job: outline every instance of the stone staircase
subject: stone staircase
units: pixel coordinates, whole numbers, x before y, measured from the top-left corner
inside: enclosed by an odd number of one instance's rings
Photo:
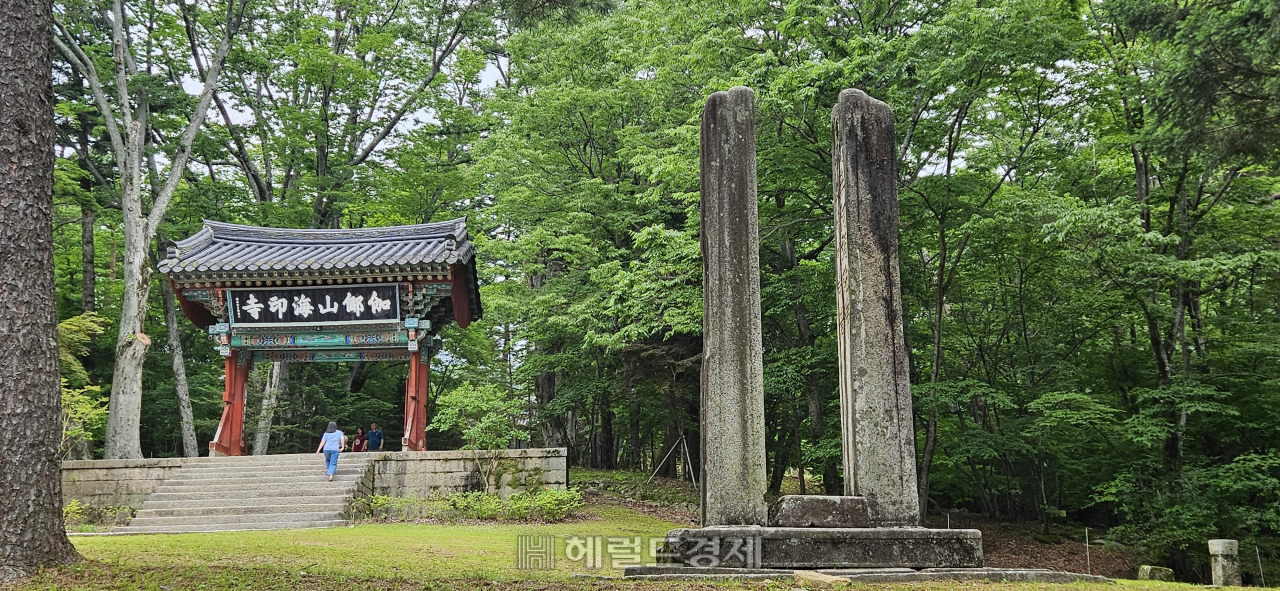
[[[338,469],[332,482],[328,481],[322,456],[314,454],[296,454],[240,457],[194,458],[188,460],[147,497],[142,507],[128,525],[113,528],[111,533],[176,533],[338,527],[347,525],[349,506],[375,454],[345,453],[340,456]]]

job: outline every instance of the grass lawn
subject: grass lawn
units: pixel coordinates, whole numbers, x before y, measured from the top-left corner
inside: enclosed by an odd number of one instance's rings
[[[207,589],[351,590],[492,589],[564,590],[575,589],[793,589],[792,583],[762,584],[643,583],[571,578],[573,573],[617,575],[606,555],[602,569],[594,570],[565,559],[564,542],[569,536],[660,537],[677,525],[618,506],[596,505],[590,508],[600,519],[552,525],[440,525],[377,524],[335,529],[197,534],[76,537],[72,540],[87,561],[59,569],[51,569],[13,589],[142,589],[160,591]],[[915,584],[898,586],[916,591],[1030,591],[1044,589],[1071,591],[1188,591],[1193,586],[1124,582],[1119,585],[1089,585]],[[558,544],[554,570],[520,570],[515,567],[518,534],[555,535]],[[861,586],[869,590],[890,586]]]

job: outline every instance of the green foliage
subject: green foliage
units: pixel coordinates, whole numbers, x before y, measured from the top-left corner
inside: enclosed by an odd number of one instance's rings
[[[504,502],[495,494],[480,492],[456,493],[445,497],[446,506],[460,516],[473,519],[488,520],[495,519],[504,513]]]
[[[63,507],[63,514],[64,522],[68,523],[72,523],[82,519],[85,515],[86,510],[88,506],[77,499],[73,499]]]
[[[61,399],[62,417],[61,458],[86,459],[91,457],[93,440],[101,439],[108,415],[107,400],[100,395],[101,387],[89,384],[90,378],[79,358],[90,353],[87,344],[103,332],[108,319],[93,313],[86,313],[64,320],[58,324],[59,364],[61,376]]]
[[[66,387],[67,380],[63,377],[61,391],[62,425],[61,452],[63,458],[68,458],[77,448],[82,449],[89,447],[92,441],[100,438],[105,427],[108,413],[107,400],[98,394],[101,388],[97,386],[86,386],[77,390]]]
[[[547,521],[561,521],[577,512],[584,504],[581,494],[577,491],[571,490],[545,489],[532,497],[536,512],[543,519]]]
[[[570,471],[570,489],[581,492],[589,488],[593,488],[600,492],[627,498],[655,503],[661,506],[688,508],[697,507],[700,501],[700,491],[689,482],[658,477],[650,480],[651,473],[622,470],[607,471],[573,467]]]
[[[95,313],[86,313],[63,320],[58,325],[58,335],[60,372],[62,376],[73,388],[82,388],[89,383],[89,376],[79,358],[89,354],[88,344],[97,336],[102,334],[109,320]]]
[[[96,532],[114,525],[123,525],[137,512],[132,508],[127,506],[111,507],[94,507],[77,499],[73,499],[63,507],[63,516],[65,525],[68,531]]]
[[[352,503],[351,512],[358,519],[393,522],[470,520],[556,523],[564,521],[578,514],[585,505],[581,493],[571,490],[541,489],[533,491],[518,491],[504,499],[495,493],[475,492],[464,492],[432,497],[395,497],[375,495],[358,499]]]
[[[520,421],[524,414],[525,405],[521,400],[515,399],[501,386],[488,384],[478,386],[464,384],[437,398],[437,413],[428,429],[442,431],[457,429],[466,443],[463,448],[476,450],[505,448],[512,440],[525,434],[526,430]]]

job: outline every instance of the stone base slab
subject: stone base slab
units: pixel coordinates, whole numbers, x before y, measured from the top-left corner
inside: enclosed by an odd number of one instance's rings
[[[866,497],[846,496],[794,495],[786,495],[779,498],[771,508],[770,525],[776,527],[861,528],[871,527]]]
[[[1093,575],[1036,569],[966,568],[948,569],[922,569],[887,568],[883,569],[821,569],[816,572],[838,577],[852,583],[893,583],[949,581],[1024,582],[1035,583],[1115,583],[1113,579]],[[657,565],[626,567],[623,578],[637,580],[739,581],[756,580],[789,581],[794,580],[794,570],[783,569],[717,568],[704,568]]]
[[[733,526],[713,526],[699,529],[676,529],[668,533],[665,551],[657,558],[661,566],[714,567],[816,570],[830,569],[887,568],[979,568],[983,566],[981,531],[969,529],[882,528],[820,528]]]

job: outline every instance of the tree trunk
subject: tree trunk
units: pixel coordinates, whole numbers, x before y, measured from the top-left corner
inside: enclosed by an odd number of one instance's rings
[[[825,429],[822,394],[819,375],[811,369],[806,379],[806,395],[810,425],[810,437],[814,445],[820,445]],[[807,317],[807,308],[801,295],[804,288],[803,281],[798,275],[793,282],[793,287],[797,292],[793,308],[799,344],[812,350],[816,340]],[[837,462],[828,459],[822,464],[823,486],[824,492],[829,495],[843,495],[843,483],[838,475]],[[788,236],[782,243],[782,251],[790,270],[798,267],[798,258],[795,252],[794,240]],[[802,445],[801,434],[797,428],[797,449]],[[804,469],[801,463],[800,472],[803,490],[804,484]],[[783,208],[783,202],[779,201],[779,208]]]
[[[264,394],[261,406],[252,454],[256,456],[267,455],[269,444],[271,426],[274,414],[278,404],[278,396],[284,388],[288,378],[288,364],[284,362],[274,362],[271,366],[264,390]]]
[[[792,414],[793,420],[793,429],[796,458],[796,464],[799,481],[799,493],[803,495],[807,494],[806,485],[806,477],[803,450],[801,422],[802,424],[802,413],[800,409],[796,409]]]
[[[791,446],[790,429],[786,428],[786,420],[780,420],[781,427],[777,432],[776,444],[774,446],[774,462],[767,489],[769,493],[776,495],[780,493],[785,474],[790,462],[790,452]]]
[[[537,402],[542,410],[540,414],[541,420],[541,429],[544,441],[545,447],[564,447],[566,443],[566,427],[563,418],[547,412],[546,407],[554,400],[556,393],[556,371],[541,371],[538,375],[535,386]],[[549,352],[553,354],[558,352],[558,348],[554,348]]]
[[[678,472],[677,468],[680,458],[677,457],[679,450],[673,451],[680,444],[680,436],[674,420],[669,422],[665,432],[663,445],[661,449],[661,455],[656,460],[660,462],[665,459],[665,462],[657,472],[660,476],[674,479],[678,477]]]
[[[928,500],[932,462],[936,450],[938,415],[937,411],[938,389],[944,357],[942,346],[942,321],[946,306],[948,245],[945,224],[947,219],[943,215],[939,220],[939,251],[934,257],[937,262],[937,268],[935,280],[935,297],[932,328],[932,359],[930,375],[931,394],[933,404],[926,427],[926,441],[918,469],[917,482],[919,497],[920,518],[922,523],[928,512]]]
[[[129,231],[130,223],[125,223],[124,285],[111,393],[104,449],[104,459],[138,459],[142,457],[140,445],[140,418],[142,387],[142,371],[146,355],[152,340],[143,333],[151,271],[145,256],[146,244],[139,233]]]
[[[359,392],[362,388],[368,377],[365,367],[365,361],[361,360],[357,360],[351,364],[351,368],[347,378],[344,384],[345,389],[350,393]]]
[[[0,3],[0,148],[0,225],[0,392],[0,481],[0,583],[28,577],[42,567],[65,564],[80,559],[64,532],[60,463],[61,421],[52,230],[54,142],[51,39],[53,34],[51,1]]]
[[[611,391],[606,387],[601,393],[600,412],[601,424],[598,447],[600,459],[600,468],[607,470],[617,469],[614,428],[613,421],[617,417],[611,407]]]
[[[630,391],[628,425],[628,468],[633,470],[640,469],[642,465],[641,451],[640,418],[640,408],[638,392],[636,387],[632,384]]]
[[[82,310],[87,313],[96,311],[96,278],[94,238],[96,215],[92,207],[82,206],[81,210],[82,214],[81,225],[82,229],[81,244],[82,266]]]
[[[198,457],[200,452],[194,426],[193,414],[189,394],[183,350],[174,300],[174,293],[167,277],[161,277],[160,281],[169,345],[172,356],[172,364],[180,416],[184,453],[185,457]]]

